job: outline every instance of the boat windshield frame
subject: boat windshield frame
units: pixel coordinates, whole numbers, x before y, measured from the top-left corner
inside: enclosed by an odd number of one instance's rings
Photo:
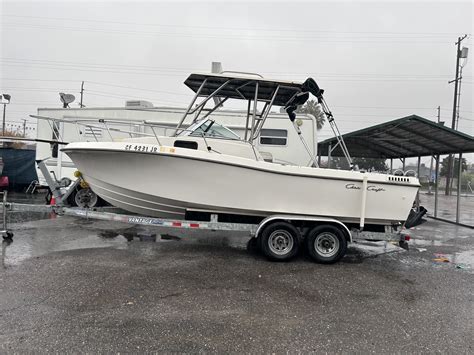
[[[206,119],[229,99],[234,99],[248,101],[244,138],[243,140],[253,144],[253,142],[258,136],[274,104],[280,106],[284,106],[292,100],[297,94],[302,92],[302,83],[287,81],[274,81],[255,76],[246,76],[239,73],[235,75],[211,74],[191,74],[184,83],[193,90],[195,94],[184,114],[176,127],[175,136],[180,136],[185,135],[185,131],[182,127],[186,119],[191,116],[192,120],[191,127],[197,122]],[[259,102],[264,104],[263,109],[258,113],[257,106]],[[204,109],[209,102],[213,102],[214,106],[210,108]],[[202,101],[196,104],[198,97],[203,97]]]
[[[194,123],[189,127],[178,134],[178,136],[182,137],[187,136],[195,136],[209,138],[223,139],[240,141],[242,140],[240,136],[227,127],[209,118],[204,118]],[[218,127],[222,130],[212,130],[213,127]],[[203,127],[209,122],[210,122],[208,126],[203,130]],[[213,133],[211,133],[211,129]],[[223,129],[224,133],[222,133]],[[198,131],[201,130],[201,132]]]
[[[316,166],[318,166],[316,158],[306,144],[299,128],[295,123],[297,107],[304,104],[308,98],[310,93],[317,98],[337,141],[337,146],[341,148],[352,170],[354,166],[346,145],[332,114],[323,97],[324,90],[320,89],[314,79],[308,78],[304,83],[280,80],[278,81],[265,79],[260,77],[238,73],[229,75],[222,73],[205,74],[193,73],[186,79],[185,84],[195,92],[194,96],[181,119],[177,125],[174,135],[179,137],[185,130],[181,127],[188,116],[194,116],[191,125],[208,117],[230,98],[248,102],[244,136],[243,140],[253,145],[266,121],[273,105],[284,107],[302,143]],[[215,106],[210,109],[205,109],[206,104],[213,101]],[[263,109],[258,113],[257,106],[259,102],[263,104]],[[197,99],[201,96],[203,98],[201,102],[196,104]]]

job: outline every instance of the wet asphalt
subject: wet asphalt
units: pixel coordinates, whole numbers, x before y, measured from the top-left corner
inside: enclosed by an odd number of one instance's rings
[[[223,352],[268,353],[297,352],[370,352],[473,353],[474,339],[474,230],[430,220],[413,231],[410,251],[386,243],[352,244],[346,257],[335,265],[314,264],[303,253],[291,262],[281,263],[270,262],[257,253],[246,250],[247,235],[241,234],[163,232],[154,239],[149,237],[151,230],[102,221],[91,221],[69,217],[12,223],[15,235],[12,243],[3,242],[0,276],[0,353],[45,352]]]

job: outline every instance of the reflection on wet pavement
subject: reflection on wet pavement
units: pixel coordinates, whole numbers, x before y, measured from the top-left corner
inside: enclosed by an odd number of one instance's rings
[[[154,243],[183,241],[187,243],[192,243],[241,249],[246,248],[249,237],[247,233],[202,232],[193,230],[172,232],[168,229],[151,228],[113,222],[61,216],[51,219],[49,215],[34,213],[11,214],[12,227],[15,233],[14,243],[2,243],[2,263],[4,267],[17,264],[26,259],[61,251],[79,249],[102,248],[132,249],[137,248],[137,243],[146,242],[146,248],[153,248]],[[365,260],[383,255],[390,255],[405,264],[419,265],[424,264],[437,268],[454,268],[474,272],[474,258],[471,243],[474,234],[473,230],[429,219],[426,223],[411,229],[412,238],[409,244],[410,250],[406,251],[394,244],[386,242],[355,242],[349,245],[348,252],[342,263],[361,263]],[[35,202],[42,203],[42,195],[33,197],[17,198],[20,202]],[[442,254],[449,262],[437,262],[435,254]]]
[[[17,264],[24,260],[60,251],[96,248],[108,248],[127,249],[139,242],[157,243],[162,242],[176,242],[181,238],[167,234],[160,235],[155,233],[151,233],[140,227],[128,226],[116,229],[102,229],[103,221],[88,220],[62,216],[54,220],[35,220],[24,223],[11,225],[15,232],[14,241],[4,241],[2,245],[2,263],[4,267]]]

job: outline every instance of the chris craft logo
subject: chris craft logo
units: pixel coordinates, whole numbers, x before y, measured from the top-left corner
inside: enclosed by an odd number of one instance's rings
[[[387,191],[383,188],[374,186],[375,185],[370,185],[368,186],[367,187],[367,191],[375,191],[373,192]],[[361,187],[354,184],[346,184],[345,187],[346,189],[350,189],[359,190],[361,189]]]

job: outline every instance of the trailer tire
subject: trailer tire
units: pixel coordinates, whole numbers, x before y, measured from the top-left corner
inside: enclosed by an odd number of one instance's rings
[[[299,232],[294,226],[287,222],[280,221],[272,223],[266,226],[259,237],[259,248],[268,259],[275,261],[285,261],[289,260],[295,256],[299,249]]]
[[[7,242],[12,241],[14,235],[13,232],[9,231],[6,231],[3,235],[3,239]]]
[[[256,239],[258,238],[252,237],[248,242],[246,247],[248,252],[253,254],[257,254],[260,250],[259,247],[259,240]]]
[[[74,199],[75,205],[82,208],[93,208],[99,206],[99,197],[89,188],[82,188],[75,192]]]
[[[305,239],[306,249],[313,260],[319,263],[326,264],[331,264],[340,260],[345,254],[347,250],[347,241],[343,232],[337,226],[326,224],[328,225],[319,225],[310,230]]]

